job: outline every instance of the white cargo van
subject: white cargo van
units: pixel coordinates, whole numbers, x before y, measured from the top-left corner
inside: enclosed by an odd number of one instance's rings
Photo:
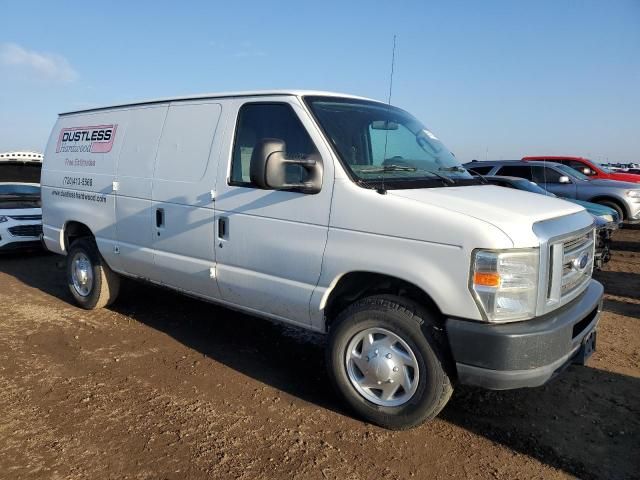
[[[60,114],[46,149],[42,179],[44,241],[50,250],[67,256],[67,282],[79,306],[90,309],[106,306],[117,298],[120,275],[142,279],[246,312],[328,334],[327,361],[331,380],[349,404],[365,419],[388,428],[407,428],[434,417],[446,404],[456,383],[499,389],[540,386],[572,362],[583,363],[593,350],[604,288],[591,278],[594,249],[593,218],[579,206],[557,199],[485,184],[470,175],[430,130],[405,111],[377,101],[323,92],[274,91],[207,95],[135,103]]]

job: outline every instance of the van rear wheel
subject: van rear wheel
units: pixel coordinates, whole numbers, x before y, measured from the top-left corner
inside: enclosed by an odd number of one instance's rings
[[[365,420],[386,428],[398,430],[414,427],[436,416],[448,402],[453,390],[451,380],[447,372],[444,348],[438,338],[438,330],[430,314],[409,300],[389,295],[381,295],[361,299],[346,309],[338,318],[331,328],[327,353],[329,373],[337,389],[351,407]]]
[[[71,293],[78,305],[89,310],[102,308],[112,303],[119,293],[120,281],[119,275],[112,271],[100,254],[93,239],[85,237],[73,242],[67,255],[67,282]]]

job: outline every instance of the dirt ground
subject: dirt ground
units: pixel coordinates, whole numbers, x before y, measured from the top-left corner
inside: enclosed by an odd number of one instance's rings
[[[437,420],[407,432],[388,432],[355,419],[329,387],[323,363],[323,338],[226,310],[151,286],[127,282],[120,300],[107,310],[88,312],[73,306],[57,256],[42,254],[0,256],[0,478],[5,479],[202,479],[281,479],[520,478],[640,478],[640,229],[623,229],[615,235],[614,256],[604,272],[595,275],[606,287],[605,310],[599,328],[598,349],[586,367],[570,367],[560,378],[541,388],[496,393],[458,386],[452,400]]]

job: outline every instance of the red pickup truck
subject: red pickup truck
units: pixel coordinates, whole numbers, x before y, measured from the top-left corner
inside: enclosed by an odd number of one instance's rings
[[[588,159],[580,157],[560,156],[529,156],[521,158],[524,161],[546,161],[564,164],[592,178],[616,180],[629,182],[640,183],[640,175],[636,174],[612,171]]]

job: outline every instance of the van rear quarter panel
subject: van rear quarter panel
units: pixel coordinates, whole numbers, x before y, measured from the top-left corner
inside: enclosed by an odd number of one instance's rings
[[[113,183],[115,179],[118,155],[123,142],[128,115],[127,110],[110,110],[108,111],[60,116],[54,127],[45,152],[42,173],[43,230],[45,243],[50,250],[60,253],[65,253],[61,232],[68,221],[78,221],[88,226],[94,234],[99,248],[108,262],[111,249],[107,247],[115,241],[115,199],[113,193]]]

